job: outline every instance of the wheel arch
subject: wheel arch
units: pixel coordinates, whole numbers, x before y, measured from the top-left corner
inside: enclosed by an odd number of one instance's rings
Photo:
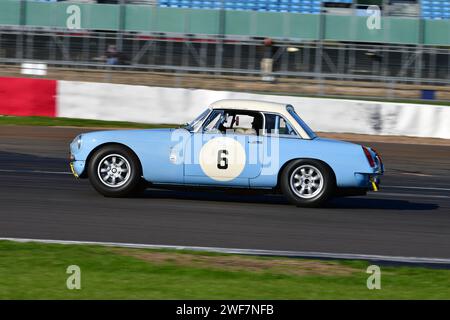
[[[333,169],[329,164],[322,160],[315,158],[294,158],[285,162],[280,168],[277,175],[277,183],[275,189],[278,190],[280,189],[280,181],[282,173],[289,164],[295,161],[302,160],[309,161],[307,160],[312,160],[317,161],[328,167],[328,168],[332,174],[333,178],[334,185],[335,189],[337,185],[337,180],[336,175]]]
[[[141,160],[135,151],[128,146],[122,143],[114,142],[109,142],[101,144],[100,144],[90,151],[86,159],[86,163],[85,168],[83,172],[80,176],[82,178],[87,178],[88,176],[88,172],[87,168],[90,162],[92,157],[95,153],[96,152],[101,149],[108,146],[118,146],[122,147],[126,149],[133,154],[138,159],[139,165],[139,169],[141,176],[143,173],[143,169]]]

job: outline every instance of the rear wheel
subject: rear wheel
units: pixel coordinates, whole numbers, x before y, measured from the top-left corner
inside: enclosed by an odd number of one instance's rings
[[[288,164],[283,171],[280,178],[280,186],[283,193],[289,202],[298,206],[311,207],[316,207],[326,202],[333,193],[335,188],[335,181],[334,176],[331,170],[327,165],[320,161],[314,160],[308,160],[296,160]]]
[[[88,173],[89,179],[94,188],[100,193],[105,196],[112,197],[123,197],[133,194],[141,189],[142,184],[141,173],[141,169],[139,160],[134,153],[124,146],[116,145],[110,145],[97,150],[92,157],[88,165]]]

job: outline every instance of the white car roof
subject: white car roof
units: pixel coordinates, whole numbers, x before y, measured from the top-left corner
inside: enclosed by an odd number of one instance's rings
[[[214,102],[210,106],[211,109],[231,109],[244,110],[264,112],[269,112],[278,113],[282,115],[287,119],[297,132],[301,138],[306,139],[310,139],[312,138],[298,122],[289,113],[286,108],[287,104],[273,102],[254,100],[230,99],[225,99]]]
[[[286,104],[264,101],[254,100],[232,99],[223,99],[225,100],[220,100],[213,103],[209,106],[213,109],[230,109],[247,110],[256,111],[269,112],[286,113]]]

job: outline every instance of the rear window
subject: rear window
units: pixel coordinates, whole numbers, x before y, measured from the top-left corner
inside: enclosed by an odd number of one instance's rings
[[[267,132],[267,134],[278,135],[276,134],[283,135],[289,135],[296,136],[296,132],[295,131],[289,123],[281,116],[277,114],[270,114],[266,113],[265,115],[266,123],[265,121],[266,126],[265,128]]]

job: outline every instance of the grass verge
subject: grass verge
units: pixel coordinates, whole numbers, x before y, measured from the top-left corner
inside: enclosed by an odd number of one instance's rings
[[[142,129],[151,128],[176,127],[179,125],[169,124],[150,124],[130,122],[120,121],[108,121],[96,120],[82,119],[62,118],[58,118],[34,116],[30,117],[12,116],[0,116],[0,125],[18,125],[41,126],[62,126],[85,127],[124,128],[144,128]]]
[[[365,271],[370,263],[361,261],[325,261],[302,259],[255,257],[179,251],[131,249],[78,245],[64,245],[29,243],[18,243],[7,241],[0,241],[0,299],[450,299],[450,270],[413,267],[381,267],[381,290],[367,290],[366,283],[368,275]],[[67,277],[66,270],[69,265],[78,265],[81,269],[81,290],[68,290],[66,286]]]

